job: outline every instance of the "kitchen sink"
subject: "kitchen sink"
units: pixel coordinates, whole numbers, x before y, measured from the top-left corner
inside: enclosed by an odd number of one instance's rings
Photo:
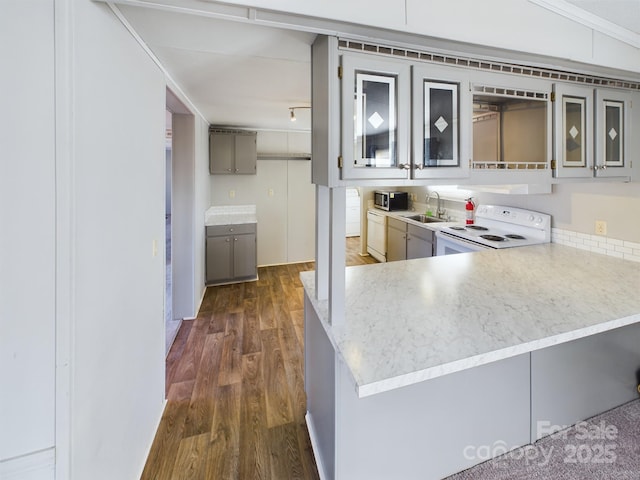
[[[421,223],[429,223],[444,222],[444,220],[436,217],[429,216],[422,214],[418,214],[420,215],[415,215],[406,217],[406,218],[417,221]]]

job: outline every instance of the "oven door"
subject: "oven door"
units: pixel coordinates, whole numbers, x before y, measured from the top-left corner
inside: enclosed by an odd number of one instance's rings
[[[492,247],[487,246],[463,239],[449,234],[445,232],[438,231],[436,234],[436,256],[479,251],[481,250],[492,249]]]

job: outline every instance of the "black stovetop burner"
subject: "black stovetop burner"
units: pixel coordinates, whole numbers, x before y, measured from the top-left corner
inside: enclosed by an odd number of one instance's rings
[[[480,239],[481,238],[492,241],[504,241],[506,240],[504,237],[496,235],[486,234],[484,235],[480,235]]]
[[[466,225],[466,228],[469,229],[481,231],[487,231],[490,230],[486,227],[485,227],[478,225]]]
[[[511,239],[520,240],[524,240],[527,238],[523,236],[516,234],[507,234],[504,236]]]

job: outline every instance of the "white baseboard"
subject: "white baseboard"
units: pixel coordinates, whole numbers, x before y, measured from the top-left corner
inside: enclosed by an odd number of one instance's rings
[[[320,480],[330,480],[328,476],[326,475],[322,457],[321,458],[316,436],[315,429],[313,423],[313,421],[308,411],[307,411],[305,415],[305,419],[307,426],[312,448],[314,455],[319,474]]]
[[[0,461],[0,478],[3,480],[55,480],[55,448],[53,447],[48,449],[39,451],[2,461]]]

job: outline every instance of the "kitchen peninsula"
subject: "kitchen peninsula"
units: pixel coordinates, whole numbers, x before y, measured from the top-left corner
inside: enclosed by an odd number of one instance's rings
[[[626,402],[636,397],[636,371],[640,366],[640,273],[639,264],[552,243],[522,248],[486,251],[346,268],[345,319],[329,325],[327,301],[317,301],[313,273],[301,274],[305,290],[305,368],[309,429],[320,473],[325,479],[438,479],[481,462],[467,453],[480,446],[492,447],[500,441],[509,449],[529,443],[550,432],[540,431],[538,421],[557,425],[569,425]]]

